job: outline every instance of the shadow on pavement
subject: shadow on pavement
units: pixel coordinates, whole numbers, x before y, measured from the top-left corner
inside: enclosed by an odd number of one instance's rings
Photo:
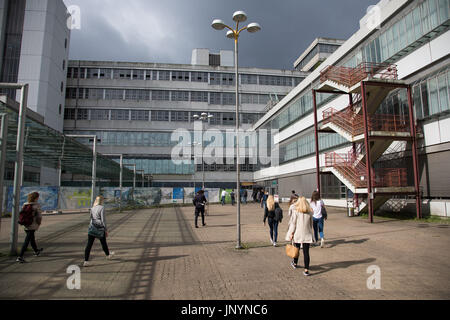
[[[377,260],[374,258],[366,258],[368,259],[349,261],[345,261],[329,263],[314,266],[313,264],[310,268],[311,274],[311,276],[315,276],[321,274],[331,271],[335,269],[345,269],[351,266],[361,264],[366,264],[375,262]]]

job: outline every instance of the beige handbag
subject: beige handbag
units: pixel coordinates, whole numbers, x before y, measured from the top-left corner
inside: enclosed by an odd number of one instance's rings
[[[297,259],[299,256],[299,248],[296,247],[293,243],[291,243],[286,245],[286,252],[287,256],[291,257],[293,259]]]

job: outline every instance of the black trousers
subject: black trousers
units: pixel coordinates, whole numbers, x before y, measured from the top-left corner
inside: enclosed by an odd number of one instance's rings
[[[29,244],[31,243],[32,248],[36,253],[38,250],[37,245],[35,239],[35,230],[26,230],[26,237],[20,253],[20,257],[24,258],[23,257],[27,249]]]
[[[304,264],[304,268],[309,270],[310,264],[310,257],[309,253],[310,245],[309,243],[304,243],[303,246]],[[300,249],[301,245],[302,244],[297,243],[293,244],[298,248]],[[297,264],[299,259],[297,258],[298,259],[294,259],[294,264],[298,265]]]
[[[87,245],[85,249],[85,261],[89,261],[90,253],[94,242],[96,238],[94,236],[88,235],[88,241]],[[102,247],[103,250],[107,257],[108,255],[109,257],[109,251],[106,239],[106,236],[102,238],[100,238],[100,240]]]
[[[198,226],[198,218],[201,213],[202,222],[202,225],[205,225],[205,209],[203,208],[201,209],[196,209],[195,212],[195,226]]]

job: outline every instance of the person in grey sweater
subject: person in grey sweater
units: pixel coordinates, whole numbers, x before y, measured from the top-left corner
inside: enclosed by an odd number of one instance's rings
[[[94,205],[91,209],[91,218],[89,227],[88,238],[88,242],[85,249],[85,260],[83,266],[86,267],[90,266],[89,261],[90,253],[94,242],[97,237],[100,240],[102,247],[107,259],[112,259],[115,253],[113,252],[109,252],[109,250],[106,239],[108,236],[108,230],[106,221],[105,216],[104,197],[100,196],[96,198]]]

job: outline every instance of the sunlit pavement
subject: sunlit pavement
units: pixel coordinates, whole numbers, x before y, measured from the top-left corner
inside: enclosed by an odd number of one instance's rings
[[[450,299],[450,228],[446,225],[413,222],[378,220],[374,225],[359,217],[348,218],[343,209],[329,209],[329,218],[325,225],[326,248],[315,247],[311,249],[311,277],[304,277],[302,268],[292,269],[284,247],[288,221],[286,204],[284,212],[285,217],[279,228],[279,246],[274,247],[270,244],[268,226],[263,226],[263,211],[257,204],[242,205],[241,214],[243,250],[237,250],[236,207],[215,205],[210,207],[210,213],[206,218],[206,227],[195,229],[193,207],[161,208],[108,214],[107,220],[110,227],[109,246],[117,255],[113,260],[106,260],[99,242],[95,242],[91,256],[91,267],[82,268],[89,220],[89,215],[81,214],[44,217],[42,228],[36,234],[38,246],[46,248],[41,257],[34,257],[31,250],[24,256],[28,263],[19,265],[14,258],[4,255],[0,257],[0,299],[99,299],[204,300],[238,299],[249,300],[357,299]],[[0,238],[0,252],[8,254],[10,219],[2,219]],[[78,279],[74,273],[66,273],[71,266],[81,267]],[[19,248],[22,244],[24,233],[21,229],[19,239]],[[67,286],[69,276],[72,289]],[[303,265],[302,255],[298,264]],[[80,289],[75,286],[79,279]]]

